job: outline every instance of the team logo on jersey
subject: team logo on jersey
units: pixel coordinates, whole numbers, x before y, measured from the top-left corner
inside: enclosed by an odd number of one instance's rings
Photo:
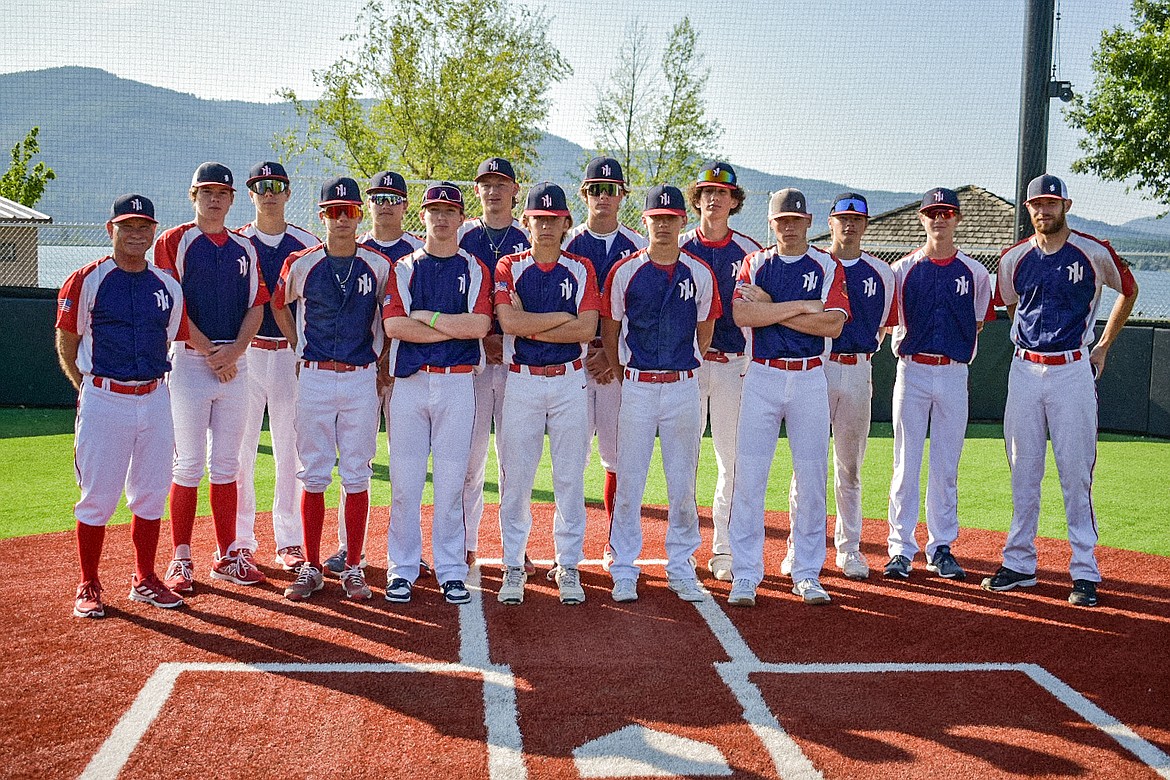
[[[170,299],[164,290],[157,290],[153,293],[156,301],[156,304],[161,311],[167,311],[170,307]]]
[[[523,252],[525,249],[523,243],[518,243],[513,246],[513,252],[516,253]]]
[[[815,271],[811,271],[803,274],[802,279],[803,289],[806,291],[811,291],[815,289],[817,280]]]
[[[730,274],[733,279],[737,279],[742,270],[743,262],[742,260],[737,260],[732,263],[730,267]]]
[[[1069,282],[1076,284],[1082,282],[1084,275],[1084,269],[1080,262],[1077,261],[1067,267]]]
[[[368,295],[373,291],[373,282],[369,275],[370,274],[362,274],[358,279],[358,294],[363,296]]]
[[[867,277],[863,283],[863,292],[868,297],[872,297],[876,295],[877,289],[876,280],[872,277]]]
[[[565,300],[571,300],[573,292],[573,285],[571,281],[566,278],[559,285],[562,296]]]
[[[238,260],[239,268],[239,272],[241,276],[247,276],[247,259],[244,257],[239,257]]]
[[[696,288],[693,279],[686,279],[679,282],[680,300],[690,300],[694,298],[696,293]]]
[[[967,277],[960,277],[956,279],[956,294],[960,296],[968,295],[970,290],[970,285]]]
[[[467,284],[468,280],[465,275],[461,275],[458,279],[459,285],[459,294],[466,294],[467,290]]]

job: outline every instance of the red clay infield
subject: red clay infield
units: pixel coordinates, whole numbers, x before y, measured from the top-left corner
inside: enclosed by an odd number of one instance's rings
[[[875,573],[863,584],[843,579],[829,560],[821,580],[834,599],[828,608],[803,606],[778,572],[787,525],[783,514],[772,516],[767,578],[756,609],[729,608],[726,584],[706,580],[716,599],[697,608],[667,591],[660,564],[644,566],[639,602],[619,605],[609,600],[609,577],[594,564],[582,568],[587,603],[563,607],[543,573],[530,581],[524,605],[506,608],[495,601],[500,569],[482,564],[483,601],[460,607],[443,604],[434,579],[422,579],[410,606],[383,601],[386,508],[374,509],[368,572],[377,597],[364,605],[344,602],[335,578],[307,604],[291,604],[279,596],[292,575],[266,567],[272,584],[248,589],[209,580],[210,520],[199,521],[195,540],[198,592],[181,610],[165,611],[125,600],[132,557],[127,526],[109,529],[102,570],[108,614],[103,621],[70,617],[76,567],[72,533],[0,541],[4,673],[0,687],[0,777],[78,777],[195,777],[544,777],[723,776],[741,777],[1138,778],[1170,775],[1170,559],[1102,548],[1102,604],[1092,611],[1068,605],[1067,544],[1041,540],[1041,585],[1023,592],[988,594],[977,583],[997,567],[1002,534],[964,530],[955,551],[970,574],[966,583],[945,582],[917,567],[908,583],[883,580],[885,522],[866,521],[863,548]],[[538,560],[551,558],[551,507],[540,506],[530,554]],[[663,511],[647,508],[645,558],[662,558]],[[499,557],[494,506],[483,522],[480,558]],[[599,556],[605,528],[600,510],[591,507],[588,555]],[[708,558],[709,521],[706,517],[700,564]]]

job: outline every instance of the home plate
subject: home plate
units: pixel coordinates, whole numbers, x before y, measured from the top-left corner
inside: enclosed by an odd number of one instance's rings
[[[733,773],[720,750],[713,745],[676,735],[653,730],[640,725],[630,725],[610,734],[595,739],[575,749],[573,753],[576,767],[580,775],[587,778],[614,777],[679,776],[725,776]]]

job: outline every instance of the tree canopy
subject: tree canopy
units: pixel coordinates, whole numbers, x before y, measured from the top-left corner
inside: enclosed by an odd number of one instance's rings
[[[1078,143],[1086,155],[1072,164],[1075,172],[1095,174],[1107,180],[1134,180],[1130,188],[1142,191],[1165,204],[1170,204],[1170,44],[1170,0],[1134,0],[1132,12],[1133,29],[1118,27],[1104,31],[1092,62],[1095,78],[1093,88],[1087,96],[1078,96],[1066,115],[1070,123],[1087,133]]]
[[[305,127],[292,129],[276,140],[285,157],[311,153],[335,168],[369,177],[388,166],[416,179],[470,179],[480,161],[491,156],[505,156],[521,171],[535,160],[541,125],[549,112],[547,89],[572,71],[545,34],[549,23],[542,12],[510,5],[509,0],[390,0],[386,3],[370,0],[358,17],[358,31],[345,38],[352,51],[327,68],[314,72],[314,83],[323,90],[319,101],[301,101],[292,89],[281,90],[280,96],[290,101]]]
[[[29,164],[34,156],[40,152],[38,140],[39,127],[33,127],[22,141],[17,143],[11,150],[9,168],[0,179],[0,195],[32,209],[42,197],[48,182],[56,178],[55,172],[41,160],[29,171]]]

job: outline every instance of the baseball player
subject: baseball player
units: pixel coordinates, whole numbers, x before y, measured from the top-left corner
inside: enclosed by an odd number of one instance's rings
[[[568,233],[563,248],[570,253],[588,259],[594,267],[603,298],[609,272],[618,261],[647,246],[646,238],[619,222],[620,207],[629,191],[620,164],[612,157],[597,157],[588,162],[579,192],[587,207],[587,220]],[[586,358],[589,427],[596,435],[599,456],[604,472],[603,504],[608,521],[612,525],[617,483],[617,424],[621,398],[621,385],[603,347],[599,333],[589,345]],[[611,546],[607,543],[603,553],[603,566],[608,570],[613,558]]]
[[[481,262],[493,274],[502,256],[529,249],[529,241],[520,224],[513,218],[512,211],[518,201],[519,188],[512,165],[504,158],[492,157],[479,164],[475,180],[475,191],[484,211],[481,217],[464,223],[459,232],[459,246]],[[474,375],[475,398],[475,416],[472,434],[472,449],[462,497],[467,531],[466,556],[469,563],[474,561],[484,503],[483,494],[488,445],[494,419],[497,436],[502,428],[501,424],[507,369],[502,363],[502,335],[496,327],[484,338],[485,366]]]
[[[135,564],[128,598],[163,608],[181,607],[185,602],[161,581],[155,571],[155,559],[170,476],[165,464],[173,454],[174,438],[169,393],[163,378],[170,367],[167,354],[169,341],[186,337],[182,288],[172,277],[146,261],[154,237],[157,225],[150,199],[130,193],[115,199],[106,228],[112,242],[113,253],[72,273],[60,290],[56,328],[56,347],[61,368],[79,393],[75,438],[75,469],[82,497],[74,507],[81,580],[76,592],[73,615],[84,618],[104,618],[99,568],[106,527],[124,489],[130,511]]]
[[[717,479],[712,508],[713,532],[712,553],[707,566],[716,580],[732,580],[732,563],[727,527],[729,516],[743,375],[746,370],[745,336],[733,320],[730,304],[715,323],[712,342],[698,370],[702,425],[705,429],[709,417],[717,468]],[[731,302],[739,272],[746,256],[762,248],[757,241],[728,227],[729,217],[741,211],[746,195],[738,184],[734,168],[726,162],[712,161],[703,165],[696,180],[686,190],[687,201],[700,216],[700,225],[680,236],[681,248],[705,261],[715,273],[721,301]]]
[[[249,392],[245,354],[262,323],[268,292],[261,280],[257,254],[250,240],[224,227],[234,196],[232,171],[218,162],[205,162],[196,169],[189,192],[196,220],[164,231],[155,243],[155,264],[174,273],[182,285],[189,322],[188,339],[174,343],[169,381],[176,438],[170,502],[174,555],[164,578],[168,587],[179,592],[194,592],[194,578],[191,547],[198,488],[205,468],[209,471],[211,505],[217,548],[209,576],[241,585],[262,584],[266,579],[253,562],[249,553],[232,552],[236,539],[239,454],[248,415]]]
[[[851,318],[844,326],[840,335],[833,339],[829,360],[824,366],[828,389],[834,470],[834,490],[837,510],[834,534],[837,566],[848,579],[863,580],[870,575],[868,564],[860,548],[862,521],[861,496],[861,469],[864,459],[871,419],[872,379],[872,357],[882,343],[892,307],[895,287],[893,273],[887,263],[861,250],[861,242],[868,223],[868,205],[864,196],[849,192],[836,197],[828,220],[831,233],[831,253],[843,269],[849,297]]]
[[[348,543],[346,566],[340,577],[346,599],[363,600],[372,597],[360,564],[369,506],[369,485],[377,443],[379,415],[376,362],[382,348],[381,303],[391,271],[390,261],[382,254],[357,243],[357,229],[362,217],[362,197],[358,184],[350,177],[336,177],[324,183],[318,205],[325,232],[324,244],[289,255],[273,303],[273,313],[300,360],[297,399],[297,450],[303,467],[299,475],[303,485],[301,510],[306,562],[299,567],[295,581],[284,590],[285,598],[304,601],[324,585],[320,550],[325,511],[324,493],[330,485],[335,460],[343,487]],[[300,300],[295,319],[287,305]]]
[[[484,364],[482,341],[491,326],[490,273],[483,263],[459,247],[458,234],[465,210],[461,191],[448,181],[427,188],[421,206],[426,235],[423,248],[399,260],[387,288],[383,310],[385,332],[392,340],[388,365],[396,383],[391,398],[389,446],[392,499],[388,535],[388,578],[386,600],[399,603],[410,602],[413,585],[419,574],[422,549],[421,504],[429,456],[433,453],[433,501],[432,544],[434,568],[447,603],[468,603],[471,597],[464,583],[468,569],[462,493],[470,457],[475,400],[472,374]]]
[[[839,336],[850,312],[842,268],[830,254],[809,245],[806,238],[812,219],[804,193],[791,187],[774,193],[769,200],[769,221],[777,242],[745,259],[732,305],[736,325],[750,329],[747,346],[751,357],[743,382],[741,409],[752,412],[740,415],[729,533],[734,570],[729,604],[753,607],[757,588],[763,577],[764,513],[768,478],[782,421],[786,428],[793,464],[789,503],[793,553],[792,592],[808,604],[827,604],[831,599],[818,580],[825,557],[826,482],[830,426],[827,384],[823,364],[831,339]]]
[[[919,514],[919,477],[928,428],[931,443],[926,502],[928,537],[926,551],[927,569],[944,578],[962,580],[967,576],[951,551],[959,531],[957,496],[958,469],[968,416],[968,365],[976,353],[978,334],[985,321],[993,319],[989,273],[982,265],[959,250],[954,241],[955,229],[962,218],[958,194],[946,188],[935,188],[925,193],[918,215],[927,235],[924,247],[894,263],[896,305],[891,343],[898,360],[893,397],[894,460],[888,514],[889,523],[887,577],[908,579],[918,547],[914,534]]]
[[[1072,204],[1063,180],[1044,174],[1030,181],[1025,202],[1036,235],[1004,251],[997,276],[998,296],[1012,316],[1011,338],[1016,348],[1010,370],[1004,425],[1006,446],[1012,477],[1013,515],[1000,569],[981,583],[987,590],[1000,591],[1036,585],[1037,552],[1035,545],[1047,441],[1050,437],[1062,488],[1071,553],[1070,572],[1074,584],[1068,600],[1076,606],[1094,607],[1098,602],[1097,585],[1101,579],[1094,552],[1098,536],[1091,496],[1092,474],[1096,456],[1097,402],[1094,379],[1104,370],[1108,351],[1129,317],[1139,291],[1127,264],[1105,242],[1069,229],[1065,218]],[[1119,292],[1099,341],[1090,351],[1101,291],[1105,284]]]
[[[275,470],[272,516],[276,552],[275,563],[286,571],[295,571],[304,561],[302,531],[296,504],[300,489],[295,476],[301,467],[297,461],[295,423],[296,354],[280,330],[268,304],[264,305],[263,323],[246,353],[248,406],[239,458],[236,540],[229,549],[229,553],[254,554],[258,547],[255,531],[256,503],[254,471],[262,423],[267,409]],[[283,165],[266,160],[253,166],[246,181],[256,218],[238,231],[251,241],[257,256],[263,282],[270,297],[275,293],[284,263],[290,254],[319,244],[320,240],[310,232],[285,221],[285,210],[290,197],[289,179]]]
[[[504,406],[507,423],[498,433],[502,477],[500,523],[505,573],[497,599],[504,604],[520,604],[524,596],[526,547],[532,524],[531,501],[533,484],[547,430],[550,443],[556,507],[553,532],[557,565],[553,573],[562,603],[579,605],[585,597],[577,567],[582,559],[585,532],[584,473],[590,450],[583,348],[596,334],[600,299],[592,265],[587,260],[564,252],[560,246],[572,222],[563,188],[545,181],[530,189],[522,219],[533,244],[532,250],[507,256],[497,264],[495,289],[496,313],[504,333],[503,353],[508,375]]]
[[[697,582],[692,557],[700,542],[695,483],[702,428],[696,371],[710,345],[715,321],[722,312],[715,275],[704,261],[679,248],[679,234],[687,222],[685,200],[679,188],[659,184],[647,191],[643,221],[649,233],[649,247],[616,263],[610,272],[603,303],[602,336],[610,365],[620,372],[621,400],[618,428],[619,479],[610,536],[614,602],[629,602],[637,599],[638,559],[642,548],[641,505],[656,434],[659,438],[669,500],[666,542],[668,587],[683,600],[697,602],[709,597]]]
[[[422,241],[403,229],[402,222],[408,203],[408,192],[404,176],[389,170],[379,172],[372,177],[366,190],[367,206],[372,216],[372,229],[358,238],[358,243],[386,255],[391,261],[395,261],[421,247]],[[345,529],[345,502],[343,497],[338,506],[338,550],[323,563],[326,572],[340,575],[346,566],[347,535]],[[387,343],[378,364],[378,385],[383,415],[388,421],[390,392],[392,385],[385,363]],[[366,560],[364,551],[359,565],[365,568]],[[363,552],[367,545],[363,542]]]

